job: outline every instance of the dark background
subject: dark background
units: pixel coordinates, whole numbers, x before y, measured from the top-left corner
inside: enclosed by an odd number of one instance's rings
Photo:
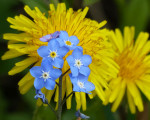
[[[36,6],[40,8],[44,13],[49,9],[48,6],[49,3],[54,3],[55,5],[59,2],[66,2],[67,8],[71,7],[75,10],[88,6],[90,8],[87,17],[96,20],[100,23],[103,19],[108,21],[106,27],[110,29],[120,28],[122,31],[124,26],[131,26],[131,25],[135,26],[136,36],[141,31],[146,31],[150,33],[150,0],[60,0],[62,1],[54,0],[0,0],[0,57],[7,51],[7,41],[3,40],[2,37],[4,33],[13,33],[18,31],[9,28],[9,23],[6,21],[7,17],[14,17],[15,15],[24,14],[26,15],[23,8],[26,4],[33,8]],[[36,108],[36,101],[34,98],[35,92],[32,88],[27,94],[23,95],[19,94],[17,82],[24,76],[27,70],[23,72],[13,76],[8,76],[8,71],[14,66],[15,62],[19,61],[23,58],[19,57],[20,58],[9,59],[11,60],[0,61],[0,120],[51,120],[55,119],[54,115],[49,108],[45,107]],[[106,106],[103,106],[99,98],[96,97],[92,100],[87,99],[87,109],[84,113],[90,116],[90,120],[150,120],[150,104],[143,95],[144,102],[145,104],[145,108],[144,112],[140,113],[137,112],[134,116],[129,111],[124,100],[121,106],[116,113],[112,113],[110,110],[110,105]],[[72,104],[72,109],[67,111],[64,105],[63,112],[63,120],[75,120],[75,116],[74,116],[76,104],[73,97]],[[56,103],[51,103],[54,105]]]

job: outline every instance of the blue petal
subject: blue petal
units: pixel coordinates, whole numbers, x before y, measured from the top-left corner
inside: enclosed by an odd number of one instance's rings
[[[85,66],[89,66],[87,65],[91,64],[92,60],[91,56],[87,55],[83,55],[81,58],[82,64]]]
[[[73,66],[70,66],[71,74],[72,72],[72,77],[77,77],[79,73],[78,68]]]
[[[44,57],[45,57],[49,56],[49,48],[46,46],[41,46],[37,51],[39,55],[39,56]]]
[[[69,39],[70,42],[74,44],[72,45],[76,45],[75,46],[79,43],[79,39],[75,36],[70,36]]]
[[[64,40],[60,38],[56,38],[56,39],[58,42],[60,46],[60,47],[65,46]]]
[[[79,59],[82,57],[83,53],[83,51],[82,51],[78,48],[74,49],[74,50],[72,54],[74,58]]]
[[[82,51],[83,51],[83,48],[80,46],[76,46],[76,48],[77,48]]]
[[[55,80],[60,77],[61,73],[62,74],[61,70],[57,69],[54,69],[50,71],[50,75],[53,80]]]
[[[58,49],[58,55],[61,57],[63,57],[68,53],[69,49],[65,47],[60,47],[62,48]]]
[[[40,38],[40,41],[44,42],[48,42],[52,37],[52,36],[53,35],[49,34],[47,35],[46,35]]]
[[[39,97],[40,99],[40,95],[38,94],[33,97],[37,100]]]
[[[36,89],[36,94],[43,94],[40,89]]]
[[[87,92],[92,91],[95,89],[95,85],[92,83],[88,81],[84,83],[84,85],[86,89]]]
[[[88,93],[85,88],[80,88],[80,92]]]
[[[57,67],[58,68],[62,68],[64,63],[64,60],[62,58],[56,57],[58,58],[55,58],[53,62],[52,61],[53,66]]]
[[[40,89],[44,87],[44,80],[41,78],[36,79],[34,81],[34,85],[35,89]]]
[[[71,80],[72,83],[77,83],[77,77],[73,77],[72,74],[69,74],[69,76]]]
[[[58,50],[60,47],[58,41],[56,39],[52,39],[48,44],[48,46],[49,50],[54,51]]]
[[[40,66],[35,66],[30,69],[30,73],[33,77],[38,78],[42,75],[42,70]]]
[[[44,104],[46,100],[45,98],[45,95],[43,94],[42,93],[41,98],[43,102]]]
[[[60,32],[58,31],[54,32],[52,35],[51,33],[52,37],[52,38],[56,38],[59,37]]]
[[[75,114],[76,117],[80,117],[80,110],[78,110]]]
[[[82,113],[80,113],[80,117],[83,119],[89,119],[90,117],[85,115]]]
[[[83,119],[89,119],[90,117],[80,112],[80,110],[78,110],[75,114],[76,117],[78,118],[79,117]]]
[[[81,82],[85,82],[88,81],[88,76],[85,76],[81,74],[80,75],[79,73],[78,78]]]
[[[67,46],[67,45],[65,46],[69,48],[69,50],[73,50],[77,48],[77,46],[72,46],[74,45],[70,46]]]
[[[69,38],[68,33],[65,31],[60,31],[59,37],[64,40],[68,40]]]
[[[86,76],[89,76],[90,72],[90,71],[89,67],[87,67],[81,66],[79,70],[80,73]]]
[[[55,84],[56,84],[54,80],[48,79],[47,79],[44,85],[45,85],[45,88],[49,90],[53,90],[55,88]]]
[[[72,55],[71,55],[66,58],[66,59],[69,65],[70,66],[74,66],[75,62],[75,60]]]
[[[47,59],[46,58],[42,60],[41,67],[43,71],[47,72],[53,69],[52,63]]]
[[[73,83],[73,91],[78,92],[80,92],[80,88],[77,84],[77,82],[75,83]]]
[[[34,98],[36,99],[41,98],[44,103],[45,99],[45,95],[43,93],[41,94],[34,95],[36,96]]]
[[[78,49],[82,51],[83,51],[83,48],[80,46],[72,46],[68,48],[71,50]]]

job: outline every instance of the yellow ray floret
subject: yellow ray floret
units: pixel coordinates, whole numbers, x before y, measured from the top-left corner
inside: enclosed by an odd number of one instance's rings
[[[2,59],[9,59],[17,57],[23,55],[28,55],[28,58],[20,62],[16,63],[14,68],[8,72],[11,76],[22,71],[31,65],[36,66],[40,66],[42,58],[37,54],[37,49],[41,46],[48,44],[39,40],[42,36],[53,33],[57,31],[63,30],[68,32],[69,36],[76,35],[80,41],[78,45],[83,47],[84,54],[89,54],[92,58],[92,64],[90,65],[91,73],[89,79],[96,87],[96,89],[90,97],[91,99],[97,94],[103,102],[105,99],[105,94],[102,88],[108,88],[106,80],[109,78],[115,78],[118,71],[118,66],[112,59],[115,53],[112,51],[110,43],[107,40],[108,30],[100,28],[106,24],[106,21],[99,23],[93,20],[85,18],[88,10],[87,6],[84,10],[73,11],[70,7],[67,11],[64,2],[57,5],[57,9],[55,9],[54,5],[50,3],[50,9],[48,12],[48,17],[45,16],[45,13],[42,13],[36,6],[34,10],[32,10],[27,6],[24,8],[26,12],[33,20],[30,19],[23,15],[16,16],[16,17],[7,19],[9,23],[11,23],[10,27],[19,31],[19,34],[15,34],[11,33],[4,34],[3,38],[9,41],[8,46],[9,51],[5,53],[2,57]],[[19,85],[19,89],[22,94],[26,93],[33,85],[33,78],[29,73],[24,76],[18,84]],[[67,94],[68,96],[72,91],[72,85],[68,73],[63,79],[63,88],[62,94],[63,99]],[[82,106],[83,110],[87,109],[86,108],[86,95],[83,93],[75,93],[75,96],[77,104],[77,110]],[[54,94],[54,101],[58,103],[58,88],[59,87],[55,86],[55,90],[49,91],[43,88],[43,92],[45,93],[49,103]],[[66,61],[66,55],[64,58],[64,66],[61,72],[64,72],[70,68]],[[69,110],[71,107],[71,103],[72,95],[67,101],[66,105]],[[42,104],[38,100],[38,105]]]
[[[114,31],[110,31],[109,38],[109,39],[112,44],[113,48],[116,52],[114,59],[119,66],[120,68],[119,72],[116,78],[110,79],[109,85],[109,89],[105,90],[106,96],[106,100],[103,104],[107,104],[108,102],[113,103],[112,110],[112,111],[116,111],[116,110],[121,102],[122,99],[125,94],[125,91],[127,91],[127,98],[129,106],[130,109],[132,113],[136,113],[136,105],[140,112],[144,110],[143,105],[142,98],[140,92],[140,91],[150,100],[150,72],[150,55],[148,55],[150,51],[150,41],[148,41],[149,35],[149,34],[145,32],[141,32],[138,36],[135,42],[134,37],[134,27],[125,27],[124,30],[124,35],[123,37],[119,29],[117,29]]]

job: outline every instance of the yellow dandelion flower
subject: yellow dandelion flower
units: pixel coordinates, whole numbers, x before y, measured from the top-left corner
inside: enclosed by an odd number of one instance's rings
[[[106,20],[100,23],[90,19],[84,17],[87,13],[88,9],[87,7],[82,11],[80,8],[78,11],[74,11],[70,7],[67,11],[64,2],[57,5],[57,9],[55,9],[54,5],[50,3],[50,11],[48,11],[48,16],[47,18],[44,13],[42,13],[36,6],[34,10],[32,10],[27,6],[24,8],[26,12],[33,20],[30,19],[23,15],[16,16],[15,18],[8,18],[7,20],[11,23],[10,27],[17,30],[22,32],[18,34],[10,33],[4,34],[4,39],[9,40],[8,47],[9,51],[8,51],[2,56],[2,60],[14,58],[23,55],[29,55],[26,59],[16,63],[14,67],[9,71],[9,75],[13,75],[22,71],[31,65],[36,66],[40,66],[42,58],[37,54],[37,49],[41,46],[48,44],[39,40],[42,36],[53,33],[57,31],[63,30],[68,32],[69,36],[76,35],[80,41],[78,45],[83,47],[83,53],[92,56],[92,64],[90,65],[91,73],[89,77],[89,81],[90,81],[94,84],[96,88],[92,95],[89,95],[90,99],[97,94],[103,102],[105,99],[105,95],[102,87],[107,87],[107,82],[104,80],[108,77],[115,77],[118,70],[116,63],[113,60],[113,52],[111,52],[110,46],[107,40],[107,33],[108,33],[107,29],[100,28],[106,24]],[[34,78],[28,73],[18,82],[19,88],[21,94],[25,94],[33,85]],[[63,86],[62,97],[67,96],[72,92],[72,86],[68,73],[63,78]],[[78,110],[81,106],[84,111],[86,108],[86,97],[85,93],[81,93],[75,92],[75,96],[77,104],[77,108]],[[50,90],[42,89],[42,91],[46,96],[49,102],[54,94],[55,92],[54,101],[58,103],[58,91],[59,91],[57,86],[55,86],[55,90]],[[65,59],[69,54],[64,58],[64,66],[61,72],[64,72],[70,68]],[[68,97],[66,105],[69,110],[71,107],[71,101],[72,97]],[[38,105],[42,104],[39,100]]]
[[[129,106],[130,109],[132,113],[136,113],[136,105],[140,112],[144,110],[143,105],[142,98],[140,92],[140,91],[150,100],[150,72],[150,55],[148,55],[148,54],[150,50],[150,41],[148,41],[149,35],[149,34],[145,32],[141,32],[138,36],[135,42],[134,39],[134,27],[125,27],[124,30],[124,35],[123,37],[119,29],[116,29],[114,33],[114,31],[110,31],[110,33],[109,38],[113,45],[113,48],[116,52],[114,59],[116,62],[120,67],[119,73],[118,74],[116,78],[110,80],[109,85],[110,89],[107,89],[106,92],[107,100],[103,103],[106,104],[109,102],[114,104],[112,106],[112,111],[115,112],[121,102],[122,99],[126,92]]]

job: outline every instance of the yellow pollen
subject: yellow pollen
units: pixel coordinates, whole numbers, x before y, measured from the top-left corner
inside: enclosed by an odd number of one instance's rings
[[[136,80],[140,78],[145,72],[146,70],[146,66],[142,63],[143,59],[143,57],[139,57],[139,56],[132,53],[129,49],[125,49],[121,54],[121,55],[118,56],[120,57],[116,57],[115,61],[117,62],[120,67],[120,69],[119,76],[125,79]]]
[[[70,46],[72,43],[69,41],[65,41],[66,45]]]
[[[50,55],[50,57],[55,58],[57,56],[56,52],[51,52]]]

